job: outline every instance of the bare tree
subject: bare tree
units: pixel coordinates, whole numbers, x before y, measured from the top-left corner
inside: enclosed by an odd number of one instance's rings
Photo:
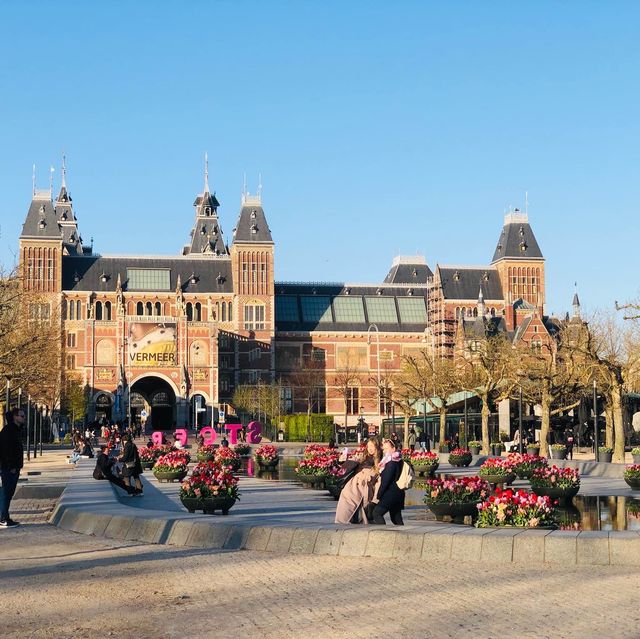
[[[337,361],[336,372],[333,378],[333,385],[338,391],[342,397],[344,402],[344,420],[345,434],[347,425],[349,396],[352,388],[358,388],[358,404],[364,399],[360,396],[361,368],[350,350],[346,350],[346,355]]]
[[[413,392],[415,399],[431,397],[436,405],[439,415],[439,440],[442,445],[446,438],[446,420],[450,396],[461,389],[460,379],[455,364],[452,359],[435,356],[430,349],[423,349],[415,355],[408,355],[403,357],[403,369],[401,377],[402,383],[409,392]]]
[[[314,405],[317,401],[317,395],[320,388],[324,387],[325,383],[325,363],[323,359],[314,357],[313,351],[304,357],[297,368],[288,376],[288,380],[294,390],[294,398],[298,397],[304,400],[307,414],[307,440],[309,440],[311,433],[311,415],[313,411]]]

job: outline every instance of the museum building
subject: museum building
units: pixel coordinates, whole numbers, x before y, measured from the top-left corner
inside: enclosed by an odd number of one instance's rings
[[[432,272],[423,256],[396,257],[383,282],[368,284],[275,282],[274,277],[275,245],[259,195],[244,193],[230,244],[224,238],[216,195],[209,188],[206,168],[203,191],[194,199],[195,217],[193,227],[181,254],[166,256],[136,256],[102,255],[83,242],[66,182],[66,172],[63,165],[61,190],[54,200],[51,190],[35,190],[20,237],[20,267],[25,289],[41,294],[43,302],[34,312],[43,317],[60,317],[64,331],[63,358],[65,374],[74,376],[90,389],[90,418],[104,416],[115,420],[147,413],[154,427],[167,429],[214,421],[220,407],[232,412],[234,392],[239,385],[279,381],[286,411],[306,411],[309,393],[295,386],[301,370],[318,369],[322,372],[312,397],[313,412],[334,414],[337,422],[355,423],[359,416],[375,424],[392,409],[381,387],[401,368],[402,356],[427,348],[450,357],[458,340],[480,321],[501,328],[515,340],[536,341],[548,336],[544,315],[545,287],[543,257],[526,215],[516,209],[507,215],[491,263],[485,266],[436,266]]]

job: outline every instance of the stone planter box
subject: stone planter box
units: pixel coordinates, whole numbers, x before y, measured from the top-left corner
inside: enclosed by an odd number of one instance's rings
[[[145,470],[149,470],[152,468],[155,463],[155,461],[141,461],[141,465],[144,471]]]
[[[435,472],[439,466],[439,462],[431,464],[425,464],[421,465],[415,464],[413,466],[416,475],[421,476],[433,477],[435,474]]]
[[[259,467],[260,470],[273,470],[277,468],[279,461],[279,457],[276,457],[269,461],[261,460],[257,458],[255,459],[256,463]]]
[[[491,446],[492,454],[493,456],[497,456],[499,457],[502,455],[503,447],[502,445],[497,446],[493,445]]]
[[[502,475],[497,474],[491,475],[487,475],[479,474],[480,478],[486,481],[493,486],[511,485],[515,479],[516,475],[513,473],[508,473],[510,474]]]
[[[634,478],[629,478],[625,477],[624,479],[628,486],[629,486],[634,490],[640,490],[640,479]]]
[[[613,453],[611,453],[599,452],[598,459],[601,462],[611,463],[613,455]]]
[[[325,483],[327,476],[325,475],[300,475],[299,473],[298,478],[300,482],[302,482],[305,487],[315,489],[324,489]]]
[[[479,501],[472,501],[474,502],[458,503],[435,503],[427,502],[426,505],[440,521],[445,515],[454,519],[467,517],[477,515],[478,511],[477,505],[481,502]]]
[[[472,460],[470,455],[464,457],[463,456],[452,458],[450,456],[449,462],[452,466],[459,467],[468,467]]]
[[[480,446],[471,446],[470,449],[472,455],[477,456],[480,454],[481,448]]]
[[[540,450],[540,446],[527,446],[526,450],[527,454],[534,455],[539,455]]]
[[[550,458],[553,459],[564,460],[566,457],[566,449],[559,450],[555,450],[551,448],[549,450]]]
[[[154,470],[153,473],[157,480],[161,482],[171,482],[182,481],[186,476],[188,471],[186,469],[182,471],[160,471]]]
[[[202,499],[203,511],[206,514],[213,514],[217,511],[221,511],[223,515],[228,515],[229,511],[236,501],[236,499],[228,497],[220,497],[216,498],[210,497]]]
[[[196,456],[197,461],[203,463],[201,462],[206,462],[213,461],[215,458],[215,453],[210,453],[204,454],[198,453]]]
[[[580,487],[578,486],[567,489],[553,487],[536,487],[532,486],[532,490],[536,495],[543,496],[547,496],[553,499],[557,499],[562,502],[572,499],[579,491]]]
[[[636,464],[640,464],[640,454],[632,454],[633,463]]]

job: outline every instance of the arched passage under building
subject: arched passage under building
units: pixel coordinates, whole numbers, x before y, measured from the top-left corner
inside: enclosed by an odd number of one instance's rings
[[[165,380],[159,377],[148,376],[140,379],[132,385],[130,400],[131,423],[139,423],[145,420],[144,415],[146,414],[145,430],[173,430],[176,423],[176,395],[171,385]]]

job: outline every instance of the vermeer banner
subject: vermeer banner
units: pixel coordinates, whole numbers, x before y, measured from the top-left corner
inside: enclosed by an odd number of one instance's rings
[[[132,323],[129,329],[129,362],[131,366],[142,367],[171,367],[177,365],[177,359],[176,324],[144,323]]]

